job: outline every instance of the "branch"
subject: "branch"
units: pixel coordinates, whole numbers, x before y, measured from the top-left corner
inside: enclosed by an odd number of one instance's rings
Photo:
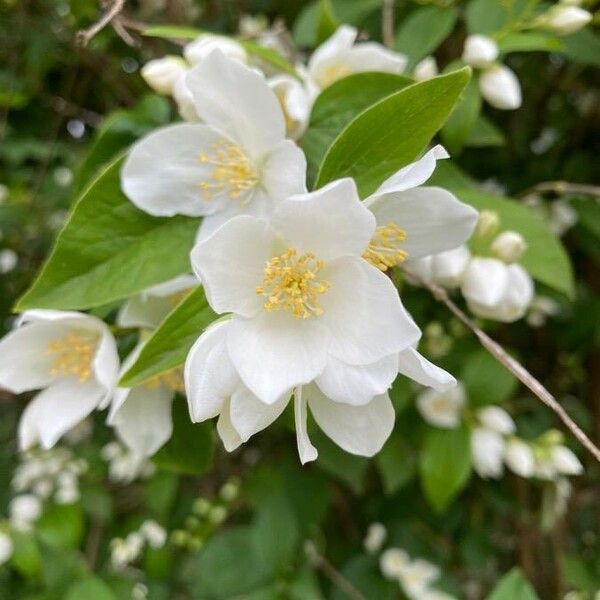
[[[600,450],[571,418],[564,409],[549,391],[530,373],[517,361],[505,351],[503,347],[485,333],[452,301],[444,289],[432,283],[425,281],[413,272],[405,269],[418,283],[431,292],[435,299],[442,303],[468,328],[474,333],[483,347],[530,390],[534,395],[553,411],[587,451],[600,463]]]
[[[388,48],[393,48],[395,36],[394,28],[395,14],[394,10],[395,0],[384,0],[382,8],[382,38],[384,45]]]
[[[571,194],[579,194],[591,196],[600,197],[600,186],[596,186],[587,184],[581,184],[571,183],[564,181],[550,181],[539,183],[529,188],[518,194],[521,198],[533,194],[540,193],[542,194],[551,192],[558,195]]]
[[[76,36],[76,41],[79,46],[85,47],[93,37],[109,24],[120,14],[124,7],[126,0],[113,0],[112,4],[97,22],[87,29],[79,31]]]

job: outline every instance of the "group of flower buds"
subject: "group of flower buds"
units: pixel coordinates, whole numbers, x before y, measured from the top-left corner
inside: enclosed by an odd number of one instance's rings
[[[139,529],[130,533],[124,538],[115,538],[110,541],[111,561],[114,568],[118,570],[123,570],[140,558],[145,548],[159,549],[163,547],[167,540],[167,534],[164,528],[154,520],[148,520],[143,522]]]
[[[149,479],[155,472],[155,465],[149,460],[141,459],[116,440],[105,445],[101,450],[101,456],[108,464],[109,478],[114,482],[126,484],[138,479]]]

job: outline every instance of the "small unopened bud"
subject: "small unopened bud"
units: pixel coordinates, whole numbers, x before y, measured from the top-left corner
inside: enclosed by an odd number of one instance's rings
[[[239,483],[235,480],[230,480],[223,485],[219,493],[222,499],[226,502],[231,502],[236,499],[239,493]]]
[[[501,110],[514,110],[519,108],[522,103],[522,96],[521,87],[518,78],[512,70],[504,65],[496,65],[485,70],[481,75],[479,81],[480,92],[487,102],[492,106]]]
[[[508,467],[516,474],[522,477],[527,478],[532,477],[535,472],[535,457],[531,446],[527,443],[517,438],[512,438],[507,443],[505,455],[505,461]]]
[[[551,459],[556,469],[560,474],[569,475],[580,475],[583,471],[583,466],[575,454],[568,448],[562,445],[557,445],[551,451]]]
[[[173,91],[173,86],[180,76],[186,72],[188,67],[186,62],[180,57],[168,55],[163,58],[152,60],[145,64],[141,71],[141,75],[149,86],[155,91],[160,94],[167,95],[171,95]]]
[[[564,441],[564,436],[561,431],[554,429],[550,429],[543,434],[538,438],[540,443],[543,445],[552,446],[562,444]]]
[[[438,66],[436,60],[433,56],[428,56],[423,59],[415,66],[414,73],[414,77],[416,81],[423,81],[431,79],[437,76],[439,71]]]
[[[204,498],[198,498],[193,505],[193,512],[201,516],[206,516],[209,512],[212,507],[210,502]]]
[[[13,544],[12,539],[6,532],[0,530],[0,565],[1,565],[8,561],[11,557],[13,553],[14,548]]]
[[[502,233],[495,238],[491,246],[491,252],[498,258],[507,264],[511,264],[519,260],[527,248],[527,244],[521,233],[510,230]]]
[[[574,5],[568,5],[561,2],[549,10],[546,14],[541,17],[540,22],[541,26],[554,32],[561,35],[566,35],[574,33],[582,28],[591,21],[592,15],[586,10]]]
[[[488,238],[495,234],[500,224],[500,218],[497,212],[490,210],[482,210],[479,215],[476,227],[476,235],[482,238]]]
[[[479,68],[487,67],[494,63],[499,53],[498,45],[490,38],[486,36],[478,34],[472,34],[466,38],[462,58],[468,65]]]
[[[387,531],[384,525],[376,521],[369,526],[364,541],[364,547],[367,553],[374,554],[380,550],[387,536]]]
[[[216,506],[209,511],[208,517],[209,521],[215,525],[221,524],[227,517],[227,510],[222,506]]]

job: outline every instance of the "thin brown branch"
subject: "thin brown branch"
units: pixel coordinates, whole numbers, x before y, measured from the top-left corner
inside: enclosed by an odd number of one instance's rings
[[[382,38],[384,45],[388,48],[393,48],[395,39],[395,0],[384,0],[382,8]]]
[[[435,298],[449,309],[459,321],[474,333],[483,347],[530,390],[533,394],[555,413],[567,428],[593,457],[600,463],[600,450],[571,418],[564,409],[549,391],[530,373],[516,360],[505,351],[503,347],[485,333],[452,301],[444,289],[432,283],[425,281],[413,272],[407,270],[412,278],[416,279],[421,285],[430,291]]]
[[[536,194],[553,193],[557,195],[585,195],[589,196],[600,197],[600,186],[585,184],[579,184],[562,181],[550,181],[539,183],[529,188],[518,194],[521,198],[529,195]]]
[[[365,596],[344,576],[323,556],[318,551],[314,543],[308,541],[305,545],[305,552],[311,564],[318,569],[341,591],[351,600],[366,600]]]
[[[126,0],[113,0],[109,7],[99,20],[87,29],[79,31],[76,36],[76,41],[79,46],[84,47],[89,43],[92,38],[108,25],[120,14],[124,7]]]

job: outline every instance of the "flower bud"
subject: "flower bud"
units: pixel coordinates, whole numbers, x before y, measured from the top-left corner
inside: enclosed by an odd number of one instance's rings
[[[535,459],[533,451],[530,445],[523,441],[517,438],[513,438],[508,441],[506,448],[505,457],[506,465],[516,474],[525,478],[532,477],[535,472]]]
[[[187,61],[192,65],[198,64],[216,49],[220,50],[227,58],[245,63],[247,59],[247,55],[245,49],[239,43],[232,39],[225,36],[209,34],[204,34],[185,46],[184,51],[184,55]]]
[[[177,104],[179,115],[186,121],[191,122],[195,122],[199,121],[199,118],[196,107],[193,100],[193,97],[186,83],[186,77],[183,73],[174,83],[172,94],[176,104]]]
[[[485,427],[503,435],[509,435],[515,432],[515,425],[513,419],[505,410],[498,406],[488,406],[478,411],[478,417],[481,424]]]
[[[575,454],[568,448],[562,445],[558,445],[551,449],[551,459],[556,469],[560,474],[569,475],[579,475],[583,473],[583,466]]]
[[[514,72],[504,65],[500,65],[491,67],[482,73],[480,77],[479,83],[481,94],[490,105],[501,110],[513,110],[519,108],[522,103],[522,97],[520,84]]]
[[[11,557],[13,553],[14,546],[11,537],[6,533],[0,530],[0,565],[6,563]]]
[[[495,431],[483,428],[477,428],[472,432],[471,441],[471,452],[475,471],[483,478],[500,478],[503,472],[503,460],[505,449],[505,442],[502,436]]]
[[[500,218],[497,212],[495,211],[485,209],[485,210],[480,211],[476,227],[476,235],[481,238],[491,237],[497,230],[500,224]]]
[[[376,522],[369,525],[363,544],[367,553],[374,554],[380,550],[387,536],[387,530],[383,524]]]
[[[397,580],[405,569],[410,564],[410,559],[408,555],[404,550],[397,548],[389,548],[382,553],[379,564],[381,572],[386,578],[393,580]]]
[[[510,230],[502,233],[495,238],[491,246],[491,251],[494,255],[505,263],[510,264],[518,261],[521,257],[527,248],[527,244],[521,233]]]
[[[561,35],[566,35],[574,33],[582,28],[591,21],[592,15],[586,10],[574,5],[568,5],[562,2],[556,5],[541,18],[540,23],[543,27]]]
[[[167,536],[166,530],[154,520],[146,520],[140,528],[140,532],[145,538],[151,547],[157,549],[163,547],[166,542]]]
[[[36,521],[40,516],[42,512],[42,503],[36,496],[29,494],[24,494],[19,496],[14,497],[11,501],[8,509],[11,522],[15,528],[23,530],[28,530],[32,522]]]
[[[420,393],[417,399],[417,407],[424,420],[437,427],[448,429],[456,428],[460,425],[461,419],[461,410],[465,403],[465,392],[463,386],[459,383],[448,391],[440,392],[431,388],[426,389]]]
[[[172,95],[175,82],[187,71],[187,64],[182,58],[175,56],[169,55],[159,59],[151,60],[142,67],[141,74],[148,85],[159,94],[168,95]]]
[[[423,81],[428,80],[438,75],[439,72],[438,67],[436,60],[433,56],[428,56],[423,59],[415,66],[414,71],[414,79],[417,81]]]
[[[499,52],[497,44],[490,38],[486,36],[478,34],[472,34],[466,38],[462,56],[463,61],[472,67],[483,68],[492,65],[498,56]]]

